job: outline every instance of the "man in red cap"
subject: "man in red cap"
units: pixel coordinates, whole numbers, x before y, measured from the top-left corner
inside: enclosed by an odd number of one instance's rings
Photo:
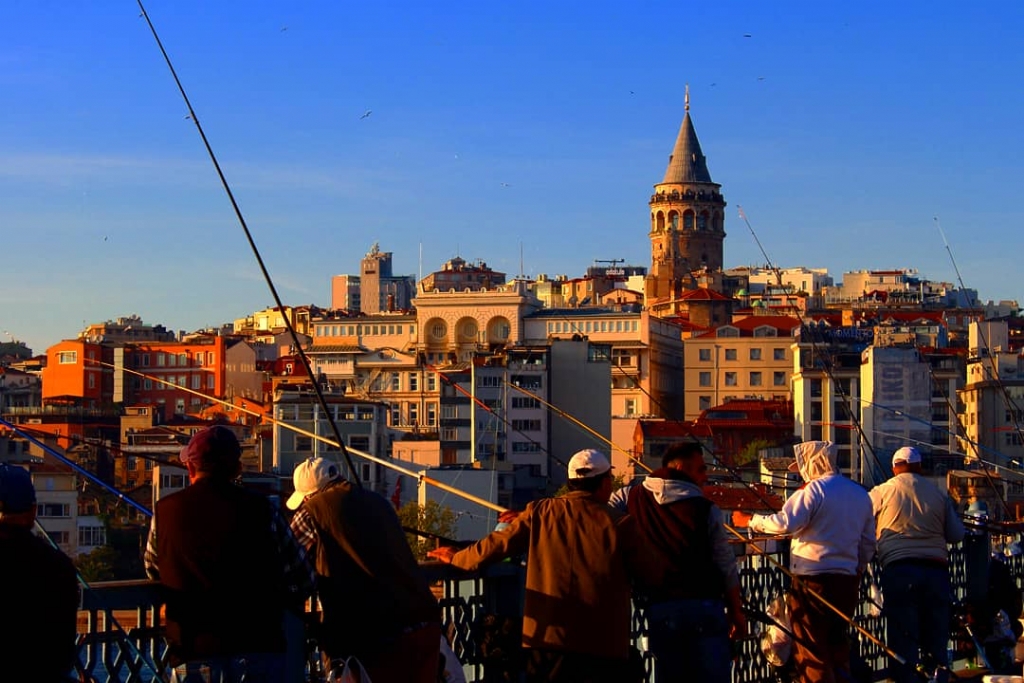
[[[76,657],[76,625],[79,596],[76,572],[70,558],[31,532],[36,518],[36,495],[29,473],[24,468],[0,463],[0,585],[7,588],[3,603],[4,616],[0,621],[0,669],[3,680],[55,683],[66,681]]]
[[[456,553],[452,548],[440,548],[429,555],[469,571],[511,556],[528,553],[522,642],[528,653],[527,682],[625,683],[637,680],[630,668],[630,578],[641,576],[651,583],[657,580],[635,528],[633,519],[607,506],[613,488],[611,466],[605,455],[591,448],[574,454],[568,465],[568,494],[533,502],[504,529],[494,532],[470,547]]]
[[[179,457],[188,469],[190,486],[157,502],[144,559],[147,575],[164,585],[166,603],[166,630],[173,683],[277,682],[284,679],[284,609],[300,610],[313,589],[313,573],[305,554],[292,535],[287,524],[266,498],[236,485],[233,480],[241,473],[241,447],[232,429],[218,424],[195,433]]]

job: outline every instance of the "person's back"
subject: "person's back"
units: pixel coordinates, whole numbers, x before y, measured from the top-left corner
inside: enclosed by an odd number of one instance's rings
[[[324,635],[328,652],[344,648],[358,653],[361,643],[385,640],[394,637],[404,629],[423,623],[440,623],[440,609],[413,555],[393,508],[381,495],[340,480],[305,500],[304,508],[312,517],[318,529],[318,541],[313,556],[318,577],[318,591],[324,610]],[[361,615],[359,619],[352,619],[353,614]]]
[[[76,655],[76,633],[79,592],[76,571],[70,559],[43,539],[33,535],[31,531],[35,516],[35,498],[29,474],[16,466],[0,465],[0,585],[8,589],[3,604],[3,616],[0,620],[0,670],[3,680],[53,683],[66,681]]]
[[[285,601],[283,574],[271,528],[273,510],[265,498],[228,482],[203,479],[157,503],[156,517],[159,524],[157,538],[160,580],[165,589],[168,640],[171,646],[172,661],[255,652],[282,652],[284,648],[282,624]]]
[[[791,567],[794,573],[809,575],[832,572],[854,574],[863,569],[865,540],[873,533],[873,518],[870,498],[863,487],[839,474],[831,474],[809,482],[805,487],[807,506],[796,507],[796,514],[807,521],[790,526],[788,533],[794,534],[791,545]],[[865,527],[871,525],[871,532],[866,535]]]
[[[962,539],[964,533],[962,525],[948,496],[933,483],[919,473],[904,471],[872,489],[871,496],[875,508],[878,537],[877,546],[878,559],[883,565],[902,559],[930,559],[945,564],[948,556],[947,543]]]

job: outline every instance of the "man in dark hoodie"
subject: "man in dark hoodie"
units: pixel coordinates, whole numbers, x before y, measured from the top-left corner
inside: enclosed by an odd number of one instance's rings
[[[725,683],[730,681],[731,652],[730,639],[746,636],[747,624],[743,609],[736,556],[727,541],[721,510],[704,496],[701,488],[707,480],[707,468],[699,442],[675,444],[666,451],[660,468],[651,473],[642,483],[621,489],[612,496],[608,504],[635,517],[638,532],[664,570],[665,581],[656,585],[638,584],[637,589],[646,601],[650,651],[654,654],[656,680]]]

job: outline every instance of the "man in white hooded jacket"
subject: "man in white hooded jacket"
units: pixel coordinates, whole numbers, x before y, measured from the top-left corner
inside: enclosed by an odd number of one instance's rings
[[[755,532],[792,535],[790,568],[794,576],[790,603],[795,641],[794,662],[798,681],[807,683],[850,681],[850,650],[847,634],[849,624],[810,592],[816,593],[847,616],[852,617],[857,604],[860,577],[875,553],[875,522],[870,497],[863,487],[841,475],[836,464],[836,446],[829,441],[809,441],[794,445],[795,465],[806,484],[787,499],[781,511],[773,515],[752,515],[747,524]],[[733,518],[741,525],[743,518],[738,515]]]

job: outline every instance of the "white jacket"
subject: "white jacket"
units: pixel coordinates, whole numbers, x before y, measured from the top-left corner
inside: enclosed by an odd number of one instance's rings
[[[788,498],[780,512],[770,516],[754,515],[748,526],[756,532],[792,535],[790,568],[797,576],[829,573],[852,575],[863,571],[875,553],[875,521],[870,497],[864,488],[839,474],[835,464],[835,446],[830,442],[812,441],[798,444],[794,447],[800,472],[807,484]]]

